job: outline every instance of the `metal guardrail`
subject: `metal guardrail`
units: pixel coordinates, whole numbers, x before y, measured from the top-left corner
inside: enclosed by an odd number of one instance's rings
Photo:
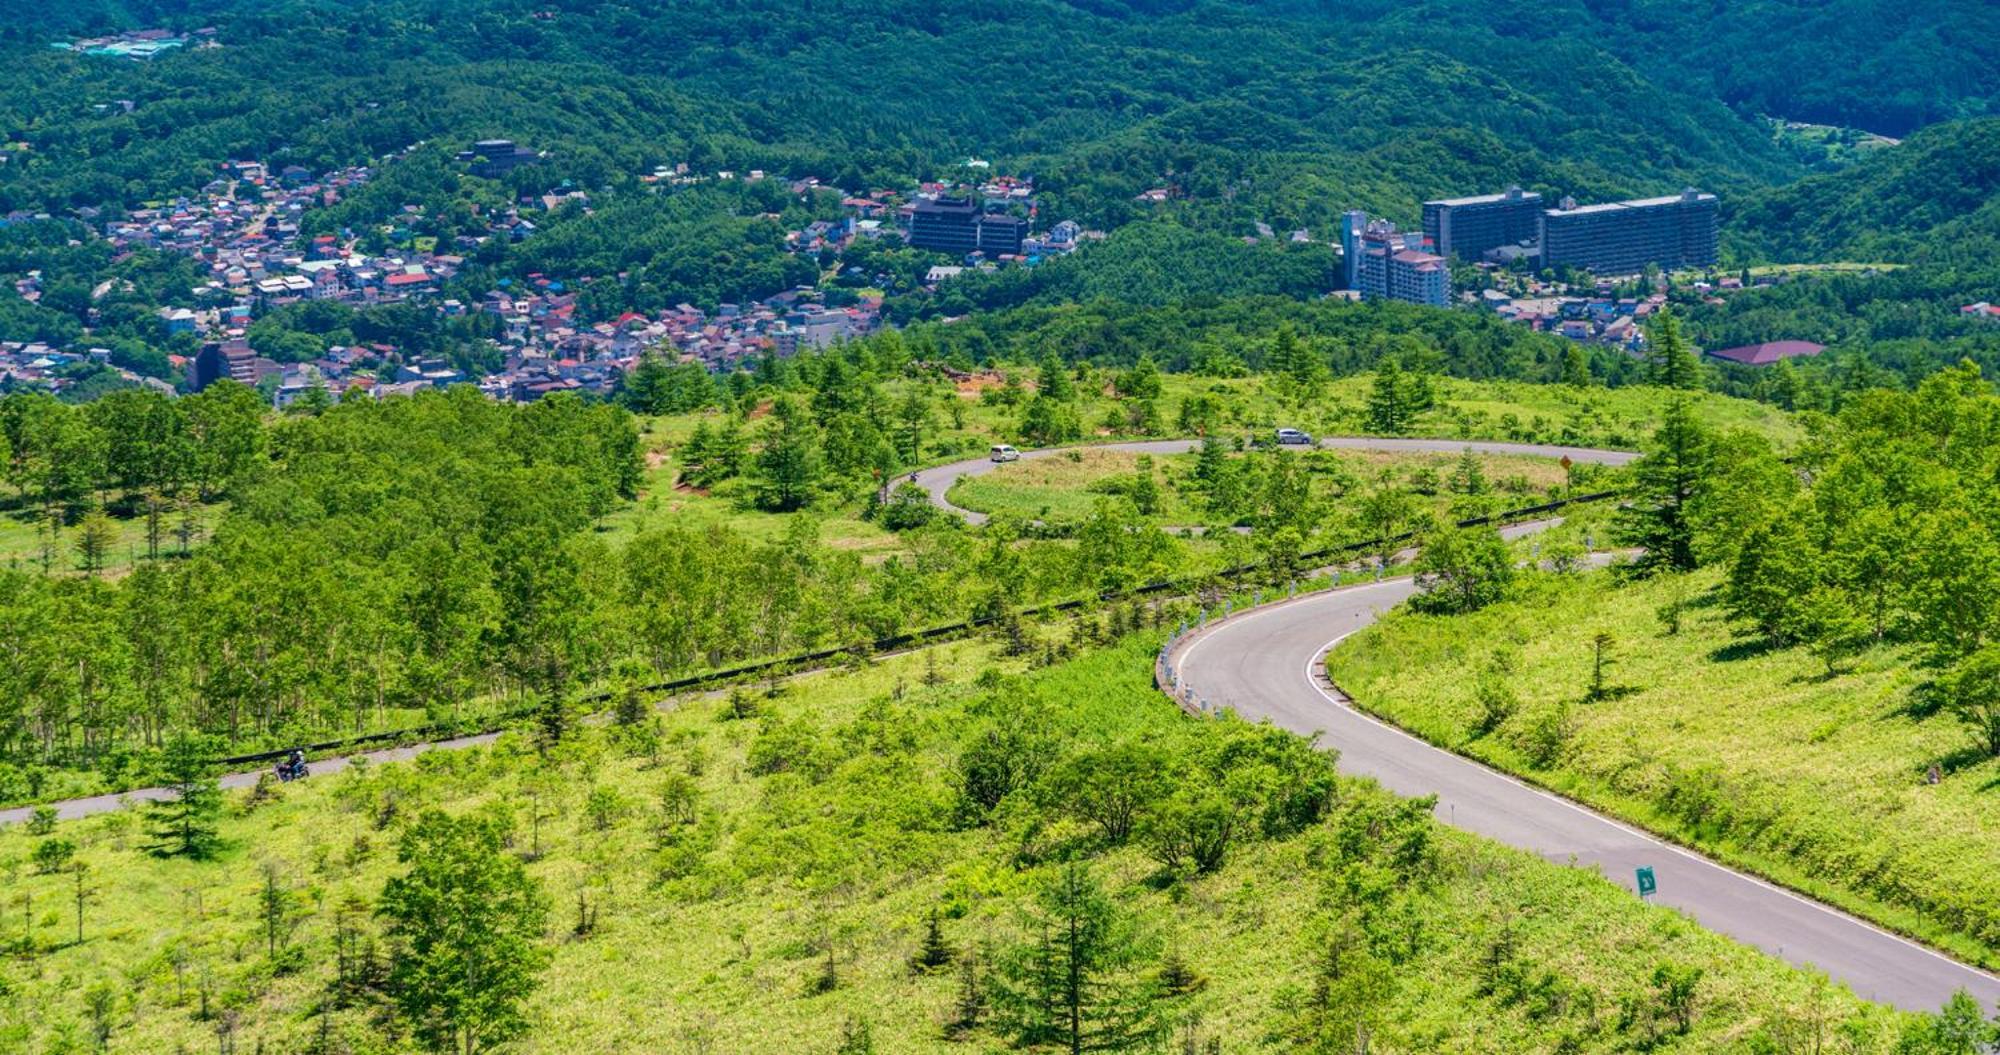
[[[1003,616],[983,616],[839,647],[835,647],[692,674],[636,687],[637,692],[671,694],[770,674],[803,669],[854,654],[893,652],[1000,625]],[[487,718],[476,726],[447,722],[366,734],[302,745],[308,755],[374,744],[424,741],[439,738],[492,734],[535,713],[533,709],[507,711]],[[1093,604],[1162,594],[1205,584],[1215,579],[1254,571],[1263,565],[1249,562],[1197,576],[1159,580],[1126,590],[1035,606],[1013,613],[1015,617],[1034,617],[1078,611]],[[1621,492],[1603,490],[1458,521],[1455,526],[1466,528],[1515,522],[1576,505],[1616,498]],[[1301,553],[1300,560],[1321,560],[1415,540],[1416,532],[1405,532]],[[241,765],[285,758],[290,747],[231,756],[216,760],[218,765]],[[614,694],[607,689],[580,697],[581,704],[608,702]],[[1189,629],[1184,626],[1167,644],[1171,646]],[[1205,608],[1201,616],[1205,624],[1210,615]]]

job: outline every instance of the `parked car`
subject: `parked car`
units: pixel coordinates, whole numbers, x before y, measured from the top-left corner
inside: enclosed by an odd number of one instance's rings
[[[999,444],[990,447],[990,460],[994,462],[1010,462],[1020,459],[1020,452],[1011,445]]]
[[[1313,441],[1313,436],[1301,430],[1292,428],[1277,428],[1275,434],[1276,442],[1281,445],[1311,445]]]

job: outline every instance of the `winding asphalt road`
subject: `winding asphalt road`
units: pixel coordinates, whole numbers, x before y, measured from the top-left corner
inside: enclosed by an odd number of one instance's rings
[[[1935,1009],[1960,988],[1971,992],[1990,1008],[2000,1006],[2000,979],[1850,916],[1728,868],[1423,741],[1357,711],[1324,677],[1324,653],[1416,590],[1410,579],[1392,579],[1253,608],[1180,639],[1166,657],[1183,688],[1208,703],[1312,737],[1339,751],[1342,771],[1374,778],[1396,793],[1412,796],[1436,794],[1439,820],[1562,863],[1594,868],[1631,889],[1636,867],[1654,867],[1660,887],[1655,899],[1685,912],[1705,926],[1799,964],[1819,968],[1865,997],[1913,1010]],[[1506,443],[1409,439],[1329,438],[1321,447],[1414,452],[1526,454],[1617,466],[1636,458],[1633,453]],[[978,458],[925,470],[917,475],[935,503],[978,524],[985,516],[950,504],[945,495],[959,478],[991,471],[997,463]],[[158,788],[54,804],[63,818],[99,813],[165,794]],[[488,735],[366,753],[371,761],[397,761],[431,749],[469,747],[492,740]],[[1183,440],[1106,444],[1099,449],[1166,455],[1192,451],[1198,444]],[[314,760],[315,774],[345,768],[348,758]],[[249,786],[258,771],[223,777],[224,786]],[[0,810],[0,823],[25,821],[31,810]],[[1529,534],[1549,521],[1506,528],[1509,535]],[[1054,456],[1063,448],[1022,452],[1024,459]]]
[[[1682,910],[1704,926],[1791,961],[1824,971],[1863,997],[1911,1010],[1935,1010],[1958,989],[1968,990],[1990,1009],[2000,1005],[2000,979],[1835,910],[1733,870],[1425,742],[1358,711],[1325,677],[1321,661],[1328,650],[1416,591],[1407,577],[1315,594],[1246,611],[1181,639],[1166,657],[1182,687],[1213,707],[1227,707],[1252,720],[1265,719],[1338,750],[1341,771],[1373,778],[1405,797],[1437,794],[1437,819],[1561,863],[1601,868],[1605,876],[1632,890],[1637,867],[1654,867],[1659,886],[1653,900]]]
[[[1358,437],[1328,437],[1317,442],[1321,448],[1388,452],[1457,454],[1467,450],[1483,454],[1527,455],[1553,458],[1568,457],[1574,462],[1618,466],[1638,458],[1638,453],[1558,446],[1543,446],[1519,443],[1433,439]],[[943,465],[915,473],[916,482],[930,494],[933,504],[958,514],[972,524],[983,524],[989,519],[986,514],[957,506],[949,501],[948,492],[961,478],[986,474],[1003,465],[982,457]],[[1021,451],[1021,461],[1058,456],[1076,450],[1094,450],[1163,456],[1187,453],[1199,449],[1201,440],[1163,440],[1109,443],[1082,447],[1060,447]]]

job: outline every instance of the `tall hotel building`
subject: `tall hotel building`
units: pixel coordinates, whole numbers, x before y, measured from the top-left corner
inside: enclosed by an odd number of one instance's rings
[[[1714,266],[1718,257],[1719,203],[1715,195],[1690,188],[1675,196],[1580,206],[1565,197],[1561,208],[1544,210],[1539,217],[1539,240],[1542,266],[1570,265],[1601,276],[1640,273],[1650,264],[1666,269]]]
[[[1393,224],[1383,220],[1370,221],[1364,212],[1350,211],[1343,218],[1342,241],[1348,287],[1358,292],[1363,299],[1389,299],[1443,307],[1450,302],[1450,275],[1446,259],[1424,250],[1421,238],[1411,233],[1399,233]]]
[[[1500,194],[1429,201],[1422,205],[1422,227],[1432,251],[1446,258],[1457,257],[1464,262],[1478,262],[1490,251],[1531,241],[1538,237],[1540,216],[1544,206],[1541,193],[1523,191],[1519,186],[1512,186]]]

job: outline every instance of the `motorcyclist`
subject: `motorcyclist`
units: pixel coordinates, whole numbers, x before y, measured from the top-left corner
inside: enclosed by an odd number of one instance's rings
[[[289,753],[280,767],[280,774],[281,779],[288,781],[297,779],[306,775],[306,765],[302,748],[294,747]]]

